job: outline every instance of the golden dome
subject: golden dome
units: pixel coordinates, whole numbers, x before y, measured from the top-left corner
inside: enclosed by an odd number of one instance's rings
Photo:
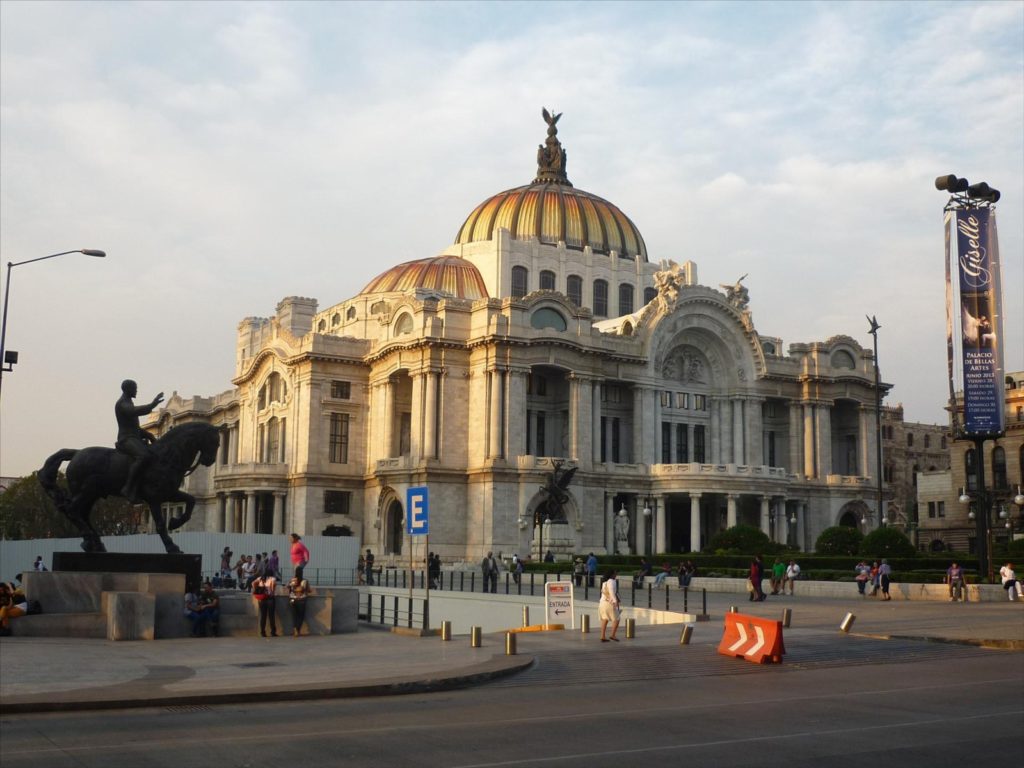
[[[632,258],[638,255],[647,261],[646,247],[641,234],[631,220],[615,205],[595,195],[573,188],[566,175],[567,154],[558,139],[556,125],[561,115],[543,109],[542,114],[548,126],[546,142],[537,148],[537,174],[532,184],[502,192],[489,198],[475,208],[460,228],[455,243],[460,244],[492,240],[498,228],[508,229],[514,239],[525,240],[536,238],[542,243],[553,244],[564,242],[567,248],[580,249],[589,246],[594,252],[607,254],[615,250],[620,256]]]
[[[631,258],[639,254],[647,262],[646,246],[640,232],[629,218],[615,205],[597,196],[561,183],[540,182],[498,193],[477,206],[464,222],[455,240],[457,244],[492,240],[498,228],[506,228],[514,239],[526,240],[536,238],[542,243],[555,244],[561,241],[569,248],[582,250],[587,245],[596,253],[607,254],[614,250],[622,256]]]
[[[457,256],[439,256],[407,262],[392,267],[375,278],[362,290],[360,294],[402,292],[420,288],[444,292],[460,298],[472,300],[490,297],[479,270],[470,262]]]

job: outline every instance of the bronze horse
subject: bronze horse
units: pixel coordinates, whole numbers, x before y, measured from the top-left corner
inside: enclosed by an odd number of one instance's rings
[[[139,482],[139,497],[147,504],[167,553],[181,553],[168,534],[188,521],[195,505],[195,498],[179,489],[184,478],[200,465],[209,466],[215,462],[220,444],[219,430],[208,423],[190,422],[172,428],[151,446],[152,457],[141,474]],[[102,447],[89,447],[82,449],[62,449],[48,458],[38,475],[42,487],[58,508],[76,526],[83,537],[82,548],[88,552],[106,552],[100,536],[88,519],[92,506],[99,498],[121,495],[133,458],[114,449]],[[184,513],[168,521],[164,519],[162,503],[185,503]],[[69,462],[66,473],[69,493],[57,484],[58,470],[65,461]]]

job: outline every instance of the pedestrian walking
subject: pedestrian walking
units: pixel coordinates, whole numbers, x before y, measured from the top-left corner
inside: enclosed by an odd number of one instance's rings
[[[886,559],[882,559],[879,569],[879,581],[882,591],[882,599],[887,601],[892,599],[889,593],[892,571]]]
[[[493,555],[493,552],[489,551],[485,557],[481,560],[481,568],[483,576],[483,592],[497,593],[497,585],[499,568],[498,564]]]
[[[960,600],[966,598],[966,594],[964,590],[964,575],[962,567],[956,562],[953,562],[946,572],[946,582],[948,586],[949,600],[952,602]]]
[[[293,628],[293,636],[298,638],[301,634],[301,629],[305,619],[307,600],[312,591],[307,580],[294,575],[288,584],[289,604]]]
[[[601,624],[601,642],[613,641],[618,642],[616,635],[620,621],[621,609],[618,593],[617,578],[617,571],[612,568],[601,587],[601,595],[599,603],[599,617]],[[606,637],[606,630],[609,622],[613,622],[610,636]]]
[[[266,573],[261,576],[257,576],[253,581],[251,587],[252,595],[258,607],[260,635],[266,637],[266,628],[269,620],[271,636],[276,638],[277,634],[275,596],[277,582],[275,577]]]

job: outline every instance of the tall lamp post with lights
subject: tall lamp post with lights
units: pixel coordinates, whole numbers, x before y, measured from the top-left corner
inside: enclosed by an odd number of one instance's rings
[[[998,326],[981,327],[980,321],[999,320],[998,246],[995,240],[993,219],[990,243],[988,230],[977,222],[989,222],[990,209],[1002,195],[985,182],[970,184],[967,179],[948,174],[935,178],[935,188],[951,195],[944,209],[947,219],[946,242],[946,264],[948,328],[949,408],[951,414],[953,439],[973,441],[976,466],[977,488],[972,498],[969,487],[962,488],[959,499],[962,504],[975,503],[967,516],[975,522],[979,573],[993,579],[991,556],[991,514],[995,499],[986,487],[984,442],[1002,437],[1004,400],[1001,381],[991,382],[993,392],[985,394],[999,402],[991,404],[992,413],[981,413],[982,418],[968,414],[971,409],[982,410],[980,396],[972,395],[965,383],[962,403],[964,418],[960,423],[954,377],[958,349],[965,359],[958,361],[966,368],[965,339],[968,335],[967,316],[974,325],[972,342],[983,348],[987,335],[996,362],[993,366],[994,373],[1001,374],[1000,349],[997,345],[1002,343]],[[977,309],[972,316],[965,299],[961,272],[971,277],[969,297],[979,295],[986,301],[987,318]],[[953,276],[950,254],[953,247],[958,247],[959,271]],[[976,378],[988,383],[989,371],[980,370],[974,374]],[[960,295],[960,306],[954,307],[954,286]],[[977,232],[963,232],[965,226],[977,227]],[[964,217],[975,220],[973,224],[965,224]],[[966,253],[962,240],[968,243]]]
[[[875,398],[876,446],[877,510],[882,527],[887,523],[883,508],[883,481],[882,458],[882,437],[880,417],[881,407],[881,393],[878,344],[878,331],[881,327],[875,316],[867,317],[870,325],[869,331],[873,339]]]
[[[11,271],[15,267],[74,253],[79,253],[89,256],[101,258],[106,256],[105,251],[93,249],[76,249],[18,262],[7,262],[2,319],[0,325],[0,394],[2,394],[2,377],[4,372],[13,372],[13,366],[18,362],[18,352],[6,349],[6,336],[11,275]]]

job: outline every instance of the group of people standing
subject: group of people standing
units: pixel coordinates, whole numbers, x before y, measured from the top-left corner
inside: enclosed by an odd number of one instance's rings
[[[871,587],[870,596],[875,597],[881,592],[881,600],[891,600],[890,589],[892,570],[887,560],[882,558],[869,565],[862,559],[855,567],[855,578],[858,588],[858,593],[862,596],[868,596],[867,587]]]
[[[785,594],[787,586],[791,597],[795,592],[795,582],[800,576],[800,567],[793,558],[786,563],[777,557],[768,576],[772,595]],[[747,590],[751,601],[764,601],[767,596],[763,589],[763,581],[765,577],[764,563],[761,555],[755,555],[749,566]]]

